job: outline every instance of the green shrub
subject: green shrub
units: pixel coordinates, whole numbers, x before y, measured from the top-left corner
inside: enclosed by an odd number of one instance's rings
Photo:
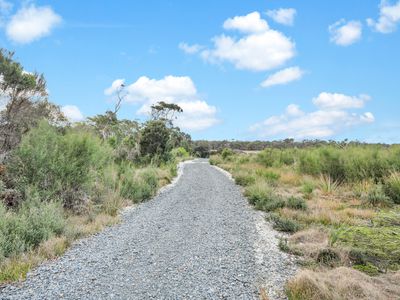
[[[278,162],[279,162],[279,157],[276,152],[275,149],[265,149],[257,154],[257,161],[266,167],[271,167]]]
[[[224,148],[221,153],[222,158],[225,160],[234,155],[234,153],[231,149],[227,148]]]
[[[273,192],[271,188],[266,184],[260,183],[256,183],[245,188],[245,195],[248,199],[250,204],[254,205],[258,202],[268,198]]]
[[[179,148],[175,148],[171,150],[171,156],[174,158],[185,158],[189,157],[189,154],[186,149],[182,147],[177,147]]]
[[[285,206],[286,203],[283,198],[275,195],[274,194],[270,194],[269,197],[261,201],[258,201],[255,206],[258,210],[262,210],[268,212],[274,211],[280,208],[286,207]]]
[[[257,171],[256,169],[256,174],[260,177],[261,177],[271,183],[273,183],[280,179],[280,175],[274,172],[266,170],[258,169]]]
[[[301,190],[303,194],[306,199],[311,199],[313,194],[314,189],[314,185],[313,184],[309,182],[305,182],[302,186]]]
[[[303,198],[293,197],[289,197],[287,200],[286,206],[289,208],[300,210],[305,210],[307,209],[307,205],[304,199]]]
[[[364,202],[372,206],[381,206],[386,207],[384,206],[389,206],[393,203],[389,197],[384,193],[382,185],[377,185],[373,188],[372,188],[364,198]]]
[[[143,169],[136,172],[128,168],[124,172],[121,176],[120,180],[121,184],[120,193],[121,197],[128,199],[136,203],[141,202],[150,198],[156,193],[158,186],[158,178],[157,174],[154,169],[150,168]]]
[[[388,196],[394,203],[399,204],[400,204],[400,177],[399,173],[393,173],[387,178],[386,179],[384,185],[384,191],[387,197]]]
[[[13,256],[38,246],[41,242],[46,240],[55,235],[61,234],[65,225],[62,206],[55,202],[44,203],[39,200],[37,194],[33,194],[25,201],[17,211],[7,211],[3,205],[0,205],[0,255],[7,257]]]
[[[288,253],[290,253],[291,250],[288,244],[288,239],[284,238],[280,238],[279,241],[278,246],[281,251]]]
[[[274,214],[270,217],[273,224],[273,228],[279,231],[285,232],[292,233],[299,231],[301,228],[300,224],[296,222],[296,221],[281,217],[279,215],[275,214]]]
[[[235,179],[235,183],[242,186],[247,186],[255,183],[255,177],[251,175],[245,174],[239,174],[234,177]]]
[[[50,201],[53,199],[61,199],[65,207],[73,209],[79,208],[86,203],[90,188],[92,182],[96,176],[98,171],[103,169],[105,165],[111,161],[112,156],[111,149],[92,134],[85,132],[76,132],[72,130],[63,135],[54,128],[45,122],[41,122],[38,128],[32,130],[25,136],[24,136],[20,145],[14,152],[8,166],[9,176],[19,191],[23,194],[28,186],[34,186],[37,190],[41,198],[45,201]]]

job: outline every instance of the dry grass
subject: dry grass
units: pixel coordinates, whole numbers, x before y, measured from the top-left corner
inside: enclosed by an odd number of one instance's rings
[[[301,175],[296,172],[291,170],[286,170],[288,171],[280,172],[281,176],[280,178],[280,182],[286,185],[293,186],[300,186],[304,181],[304,176]]]
[[[66,237],[70,242],[78,238],[90,235],[95,233],[101,231],[104,227],[113,225],[119,222],[119,216],[113,216],[105,214],[99,214],[92,219],[90,216],[83,216],[75,215],[68,217],[65,232]]]
[[[400,298],[400,286],[399,284],[400,276],[399,272],[377,277],[372,277],[353,269],[344,267],[340,267],[332,270],[313,271],[307,270],[300,271],[293,279],[288,282],[287,289],[290,300],[340,300],[377,299],[388,300]]]
[[[288,241],[288,245],[291,251],[295,253],[298,253],[306,257],[315,258],[319,251],[328,247],[329,238],[328,237],[328,231],[321,228],[308,228],[310,229],[303,230],[296,233],[289,237]]]
[[[279,211],[282,216],[289,218],[293,218],[298,221],[309,225],[312,224],[317,224],[339,226],[344,224],[351,225],[363,225],[368,224],[371,219],[376,215],[375,211],[369,208],[355,207],[352,205],[357,202],[350,203],[344,202],[327,196],[325,197],[320,197],[307,201],[308,211],[302,211],[284,208]]]
[[[25,279],[27,272],[32,268],[36,266],[45,260],[52,259],[61,255],[65,252],[69,244],[65,236],[60,237],[54,237],[42,243],[36,250],[25,253],[15,257],[5,259],[0,265],[0,283],[5,283]]]

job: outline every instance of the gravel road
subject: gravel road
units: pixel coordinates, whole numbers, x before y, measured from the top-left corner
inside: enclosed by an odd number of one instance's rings
[[[242,196],[239,188],[221,172],[201,159],[195,162],[183,164],[183,174],[173,187],[166,189],[152,200],[125,211],[121,224],[106,229],[100,233],[75,243],[66,254],[57,260],[45,263],[28,274],[26,281],[15,285],[9,285],[0,291],[0,299],[259,299],[259,288],[264,285],[271,299],[280,299],[283,284],[287,277],[293,273],[295,268],[291,258],[279,251],[276,246],[277,242],[276,235],[260,215],[253,211]]]

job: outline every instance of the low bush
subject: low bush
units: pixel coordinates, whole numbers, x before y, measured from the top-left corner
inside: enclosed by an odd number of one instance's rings
[[[256,174],[260,177],[266,180],[271,183],[275,183],[280,177],[280,175],[274,172],[266,170],[258,169],[257,171],[256,169]]]
[[[275,194],[269,186],[264,183],[259,182],[246,188],[245,193],[248,199],[250,204],[254,205],[256,209],[268,212],[274,211],[280,208],[283,208],[286,204],[285,200],[280,196]]]
[[[313,194],[314,189],[314,185],[313,184],[309,182],[306,182],[302,185],[301,190],[303,194],[306,199],[311,199]]]
[[[389,197],[395,204],[400,204],[400,177],[399,173],[393,173],[387,178],[386,179],[384,185],[384,192],[388,198]]]
[[[222,159],[226,160],[227,159],[234,155],[234,153],[231,149],[227,148],[224,148],[221,153],[221,155]]]
[[[38,195],[31,193],[28,198],[17,211],[6,210],[6,208],[0,203],[0,256],[7,257],[14,256],[38,246],[42,241],[46,240],[55,235],[61,234],[65,224],[62,207],[59,203],[53,202],[44,203],[39,200]]]
[[[235,183],[242,186],[248,186],[255,183],[256,180],[254,176],[247,174],[245,174],[241,173],[234,176],[235,180]]]
[[[269,198],[270,196],[273,192],[270,186],[264,183],[258,182],[254,184],[247,187],[246,187],[245,191],[245,195],[248,199],[250,204],[254,205],[258,202],[263,200]]]
[[[179,147],[171,150],[171,156],[174,158],[186,158],[190,156],[188,152],[185,148],[181,147]]]
[[[20,145],[14,152],[8,166],[8,176],[18,190],[23,194],[28,186],[34,186],[39,194],[43,201],[50,201],[54,199],[61,199],[65,207],[70,209],[79,210],[87,204],[88,197],[93,180],[96,176],[98,171],[102,170],[112,159],[111,149],[98,138],[87,132],[79,133],[72,130],[63,135],[57,131],[57,129],[45,122],[41,122],[38,128],[33,129],[25,136],[24,136]]]
[[[269,216],[273,223],[273,228],[279,231],[290,233],[298,232],[301,228],[300,224],[293,220],[286,218],[281,217],[276,214]]]
[[[363,197],[364,202],[368,205],[374,206],[374,207],[378,206],[382,207],[391,206],[393,203],[390,197],[387,196],[384,191],[382,185],[377,185],[369,191],[367,195]]]
[[[262,201],[256,203],[256,208],[264,211],[269,212],[277,210],[277,209],[285,207],[286,203],[284,199],[282,197],[271,194],[269,198],[265,199]]]
[[[307,205],[304,199],[303,198],[295,197],[292,196],[287,199],[287,201],[286,205],[288,208],[300,210],[305,210],[307,209]]]

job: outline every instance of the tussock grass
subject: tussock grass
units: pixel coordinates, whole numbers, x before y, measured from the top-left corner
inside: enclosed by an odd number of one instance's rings
[[[400,297],[400,286],[398,283],[399,277],[399,273],[385,275],[378,277],[371,277],[363,273],[353,269],[344,267],[340,267],[332,270],[320,271],[303,270],[287,283],[287,292],[290,300],[331,300],[382,299],[396,299]]]

